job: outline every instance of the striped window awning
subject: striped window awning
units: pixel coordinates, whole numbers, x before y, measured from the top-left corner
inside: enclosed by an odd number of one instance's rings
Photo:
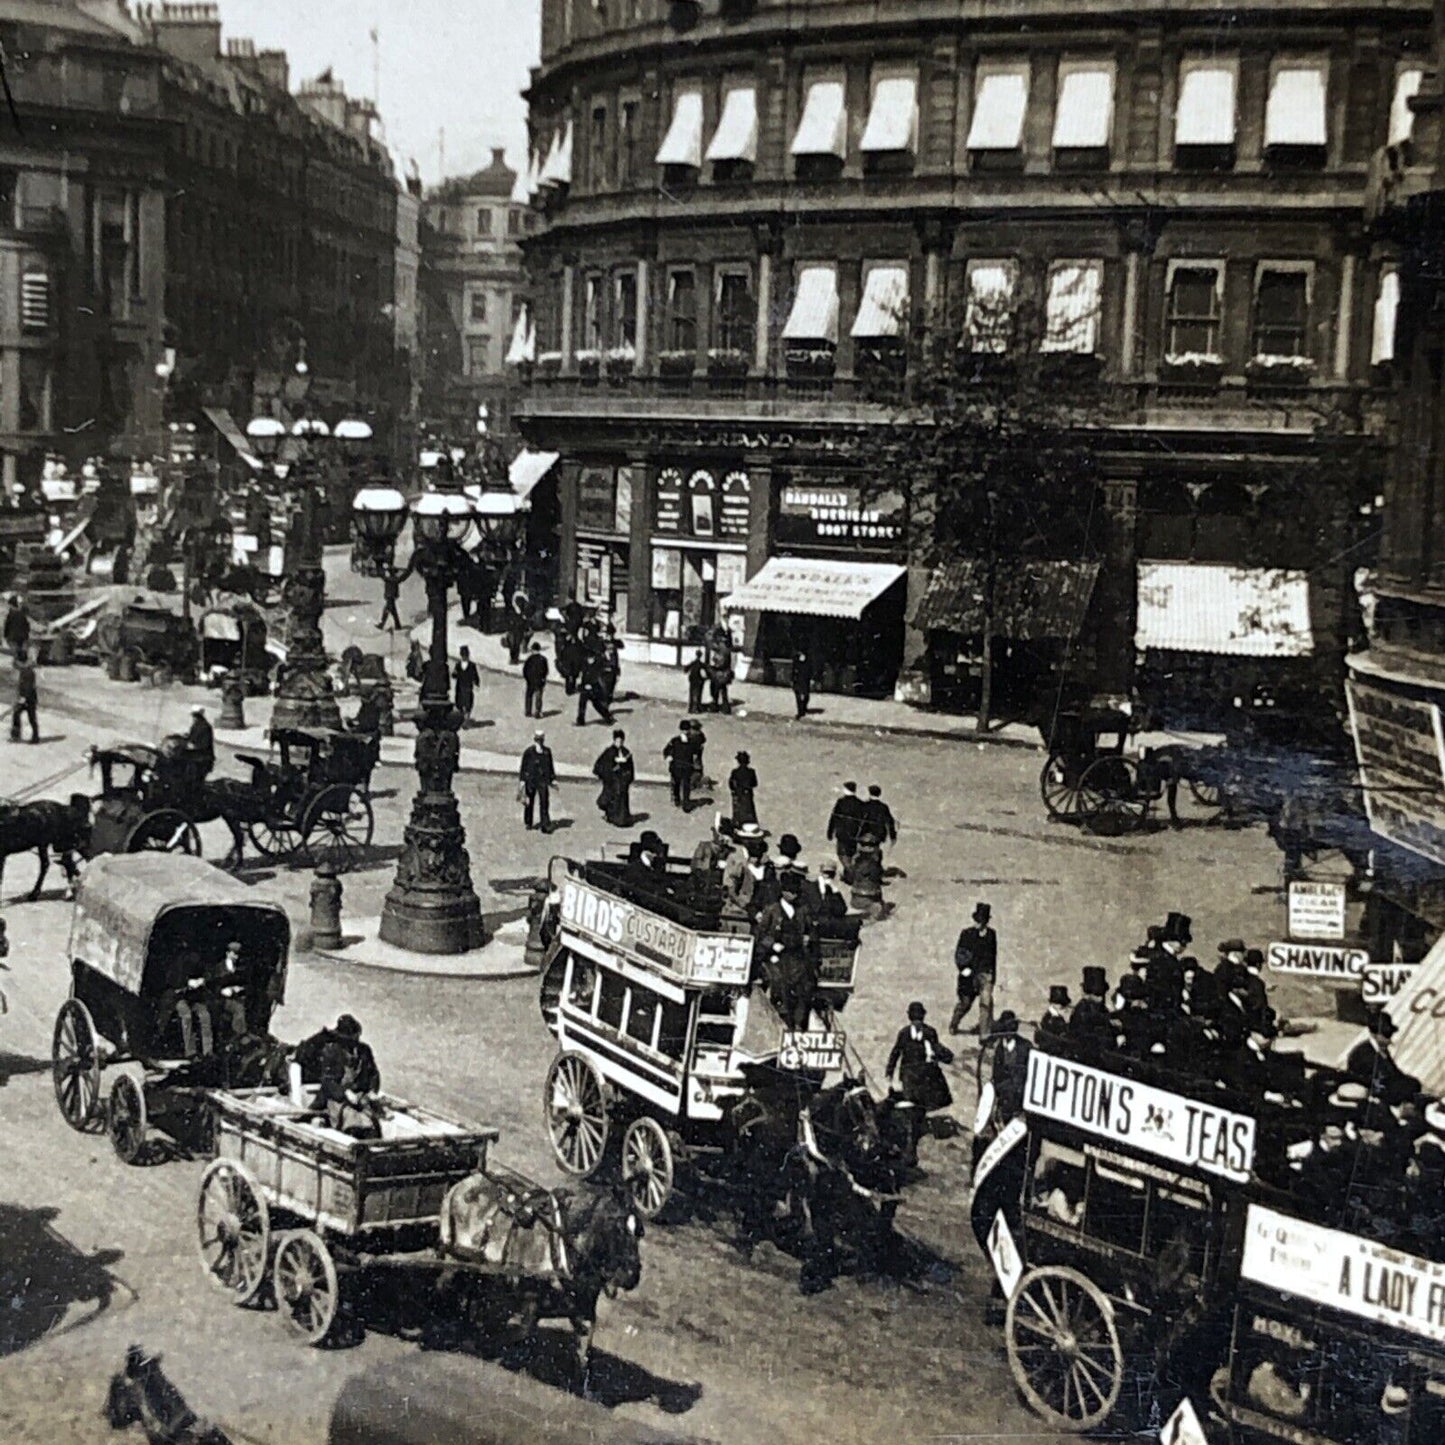
[[[700,89],[688,88],[676,91],[671,122],[655,156],[656,164],[700,169],[702,161],[703,117],[703,99]]]
[[[852,337],[866,340],[896,338],[902,335],[906,324],[909,301],[909,278],[907,265],[901,264],[874,265],[867,273],[863,294],[851,331]]]
[[[1301,571],[1249,568],[1220,564],[1145,561],[1138,565],[1138,600],[1135,644],[1137,649],[1249,657],[1283,658],[1309,656],[1315,649],[1310,611],[1308,574]]]
[[[774,557],[768,560],[761,570],[730,595],[724,605],[735,610],[858,619],[865,609],[906,574],[902,565],[878,563],[841,562],[817,558]]]
[[[1092,355],[1097,347],[1101,292],[1101,265],[1096,261],[1060,263],[1051,269],[1046,307],[1046,329],[1040,345],[1041,351]]]
[[[991,600],[987,595],[988,577],[985,562],[975,558],[952,559],[935,569],[914,617],[913,626],[923,632],[944,631],[966,636],[981,634],[987,620],[993,635],[1017,642],[1075,639],[1080,634],[1099,571],[1098,562],[1045,559],[1012,560],[996,569]]]
[[[1326,73],[1324,62],[1279,67],[1273,75],[1266,108],[1265,146],[1325,146],[1327,139]]]
[[[1228,146],[1234,144],[1236,129],[1236,74],[1232,66],[1225,65],[1193,65],[1183,70],[1176,112],[1175,143],[1180,146]]]
[[[1398,73],[1392,100],[1387,141],[1391,145],[1397,145],[1411,138],[1413,130],[1414,115],[1409,102],[1419,93],[1424,71],[1418,68],[1406,68]]]
[[[1021,64],[980,71],[976,99],[967,140],[969,151],[1014,151],[1020,147],[1028,99],[1029,77],[1027,65]]]
[[[836,345],[838,338],[839,306],[836,268],[832,265],[805,265],[799,270],[793,304],[782,333],[783,340],[804,343],[823,343]]]
[[[1096,149],[1109,147],[1113,120],[1114,74],[1112,67],[1100,65],[1091,67],[1075,66],[1062,70],[1052,140],[1054,149]]]
[[[790,147],[792,156],[813,156],[832,155],[842,159],[846,146],[846,116],[844,83],[840,80],[820,80],[813,80],[808,86],[803,112]]]
[[[26,270],[21,277],[21,316],[22,328],[26,331],[44,331],[50,327],[50,280],[47,272],[40,270]]]
[[[895,153],[909,151],[915,148],[917,129],[917,81],[914,75],[881,76],[875,83],[871,107],[860,143],[860,150],[865,153]]]
[[[755,161],[758,141],[758,120],[756,87],[750,84],[733,87],[726,92],[717,128],[707,149],[705,159],[709,162]]]

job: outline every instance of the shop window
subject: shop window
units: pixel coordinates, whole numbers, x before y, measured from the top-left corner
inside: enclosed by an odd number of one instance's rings
[[[577,526],[583,530],[625,534],[630,529],[631,511],[631,468],[583,467],[579,475],[577,493]]]
[[[722,353],[740,356],[751,362],[754,346],[756,319],[756,303],[753,296],[751,268],[746,266],[727,266],[718,268],[716,275],[715,349]]]
[[[1189,358],[1216,362],[1219,357],[1223,272],[1222,263],[1178,263],[1171,263],[1168,278],[1166,360],[1177,362]]]
[[[1259,272],[1256,285],[1253,338],[1253,355],[1260,359],[1306,357],[1307,350],[1310,274],[1304,269],[1263,266]]]

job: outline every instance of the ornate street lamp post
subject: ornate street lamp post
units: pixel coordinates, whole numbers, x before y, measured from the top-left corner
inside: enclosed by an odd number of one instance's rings
[[[422,682],[415,759],[420,785],[406,829],[396,876],[383,907],[379,936],[383,941],[428,954],[459,954],[487,942],[479,901],[472,883],[464,830],[452,784],[458,765],[461,715],[451,702],[447,634],[448,593],[466,561],[459,543],[473,523],[473,507],[454,480],[449,463],[437,467],[433,488],[418,495],[410,505],[414,554],[409,569],[420,573],[426,584],[431,630],[429,655]],[[375,555],[385,555],[401,534],[407,518],[407,504],[401,493],[389,487],[367,487],[358,492],[352,506],[356,539]]]

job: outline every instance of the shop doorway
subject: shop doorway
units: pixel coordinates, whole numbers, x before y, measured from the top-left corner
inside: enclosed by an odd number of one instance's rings
[[[681,611],[682,637],[687,643],[697,639],[710,630],[717,620],[717,567],[715,554],[687,551],[682,553],[682,591]]]

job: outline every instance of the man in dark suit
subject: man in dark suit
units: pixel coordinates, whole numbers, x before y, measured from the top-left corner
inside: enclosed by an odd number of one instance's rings
[[[523,753],[519,770],[520,788],[524,803],[524,820],[527,830],[533,828],[534,810],[539,812],[541,831],[548,834],[551,830],[550,807],[550,791],[557,780],[552,752],[546,745],[543,731],[537,730],[531,745]]]
[[[678,733],[664,746],[663,755],[667,763],[671,786],[672,803],[686,812],[691,809],[691,796],[695,749],[690,732],[685,722],[679,724]]]
[[[1112,1050],[1115,1042],[1114,1029],[1105,1000],[1108,990],[1106,973],[1102,967],[1092,965],[1084,967],[1082,975],[1082,997],[1074,1007],[1069,1018],[1068,1037],[1092,1050]]]
[[[1051,985],[1049,989],[1048,1005],[1036,1028],[1036,1037],[1064,1038],[1068,1036],[1070,1019],[1068,1010],[1072,1004],[1067,987],[1063,985]]]
[[[864,804],[857,794],[857,784],[853,781],[845,781],[842,794],[834,803],[827,826],[827,839],[834,842],[844,881],[848,881],[852,862],[862,821]]]
[[[990,923],[991,909],[987,903],[979,902],[973,912],[973,925],[961,931],[955,946],[956,989],[957,1002],[950,1021],[949,1033],[956,1034],[976,999],[979,1004],[979,1024],[968,1031],[987,1038],[993,1023],[993,995],[997,966],[997,936]]]
[[[791,684],[795,698],[797,718],[801,719],[807,716],[812,686],[812,659],[806,650],[799,648],[793,659]]]
[[[1012,1010],[1003,1010],[993,1032],[998,1041],[994,1051],[990,1079],[994,1089],[997,1113],[1000,1123],[1005,1123],[1022,1113],[1031,1045],[1018,1035],[1018,1019]]]
[[[541,644],[534,642],[523,663],[524,695],[524,716],[543,718],[543,697],[550,670],[546,657],[542,653]]]
[[[916,1163],[917,1142],[924,1130],[927,1113],[950,1106],[952,1095],[940,1066],[953,1060],[953,1053],[942,1044],[936,1030],[925,1023],[926,1009],[920,1001],[910,1002],[907,1010],[908,1024],[898,1033],[885,1065],[885,1077],[891,1082],[895,1073],[899,1075],[899,1091],[904,1101],[912,1106],[911,1154],[910,1163]]]
[[[1370,1015],[1368,1035],[1351,1049],[1346,1060],[1346,1072],[1354,1079],[1365,1085],[1371,1095],[1389,1104],[1396,1104],[1415,1097],[1421,1092],[1420,1080],[1406,1073],[1392,1057],[1391,1041],[1398,1030],[1393,1018],[1382,1007]]]
[[[895,844],[899,833],[893,813],[881,796],[881,787],[875,784],[868,787],[868,799],[862,803],[861,827],[871,830],[882,845]]]

